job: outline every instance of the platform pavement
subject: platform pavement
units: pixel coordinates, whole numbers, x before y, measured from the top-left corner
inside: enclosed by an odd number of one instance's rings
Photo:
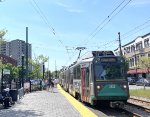
[[[13,106],[8,109],[1,109],[0,112],[0,117],[81,117],[81,114],[71,105],[63,94],[58,91],[60,89],[55,88],[53,93],[49,91],[40,91],[34,92],[24,95],[24,97],[20,100]]]

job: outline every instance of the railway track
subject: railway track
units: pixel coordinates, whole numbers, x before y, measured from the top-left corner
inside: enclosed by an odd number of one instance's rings
[[[146,100],[144,100],[136,98],[130,97],[129,100],[130,103],[136,103],[134,104],[140,103],[141,106],[148,106],[146,107],[150,108],[150,101]]]
[[[111,108],[107,106],[105,108],[105,105],[100,105],[94,106],[94,107],[87,103],[83,103],[83,105],[84,105],[88,108],[99,117],[103,116],[106,117],[112,116],[123,117],[150,117],[150,101],[142,100],[135,98],[131,97],[128,101],[124,108]]]
[[[143,100],[131,97],[128,101],[128,104],[132,106],[137,106],[135,107],[140,108],[145,111],[149,113],[150,113],[150,101],[146,100]]]
[[[128,102],[125,106],[124,110],[127,111],[125,112],[130,114],[130,116],[134,117],[132,116],[137,117],[150,117],[150,102],[146,100],[143,100],[136,98],[131,97],[128,101]]]
[[[95,114],[99,116],[101,111],[103,113],[107,116],[111,116],[124,117],[150,117],[150,108],[149,109],[148,106],[150,107],[149,105],[149,102],[143,100],[135,99],[135,101],[133,97],[132,101],[130,98],[130,102],[127,103],[124,108],[111,108],[107,107],[105,108],[97,106],[98,107],[93,108],[88,106],[88,108],[91,108],[89,109],[95,113]],[[142,106],[139,104],[142,103]],[[131,102],[133,103],[130,103]]]

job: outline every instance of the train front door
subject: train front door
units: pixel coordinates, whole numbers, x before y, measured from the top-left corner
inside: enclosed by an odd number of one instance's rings
[[[81,77],[82,76],[81,80],[82,92],[82,101],[89,102],[90,93],[89,82],[89,68],[87,67],[83,67],[81,73],[82,73]]]

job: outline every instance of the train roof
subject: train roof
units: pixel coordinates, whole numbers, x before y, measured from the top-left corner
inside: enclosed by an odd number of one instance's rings
[[[91,51],[89,52],[88,52],[79,58],[79,60],[88,59],[89,58],[93,58],[99,56],[115,56],[113,52],[111,51]]]
[[[67,68],[69,68],[76,65],[76,64],[84,62],[89,62],[93,61],[94,58],[100,56],[115,56],[113,52],[114,51],[90,51],[88,52],[83,55],[76,61]]]

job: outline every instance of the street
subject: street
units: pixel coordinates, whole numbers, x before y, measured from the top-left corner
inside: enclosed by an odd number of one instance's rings
[[[145,86],[139,86],[133,85],[129,85],[129,89],[144,89],[144,87]],[[145,88],[148,89],[150,89],[150,86],[146,86]]]

